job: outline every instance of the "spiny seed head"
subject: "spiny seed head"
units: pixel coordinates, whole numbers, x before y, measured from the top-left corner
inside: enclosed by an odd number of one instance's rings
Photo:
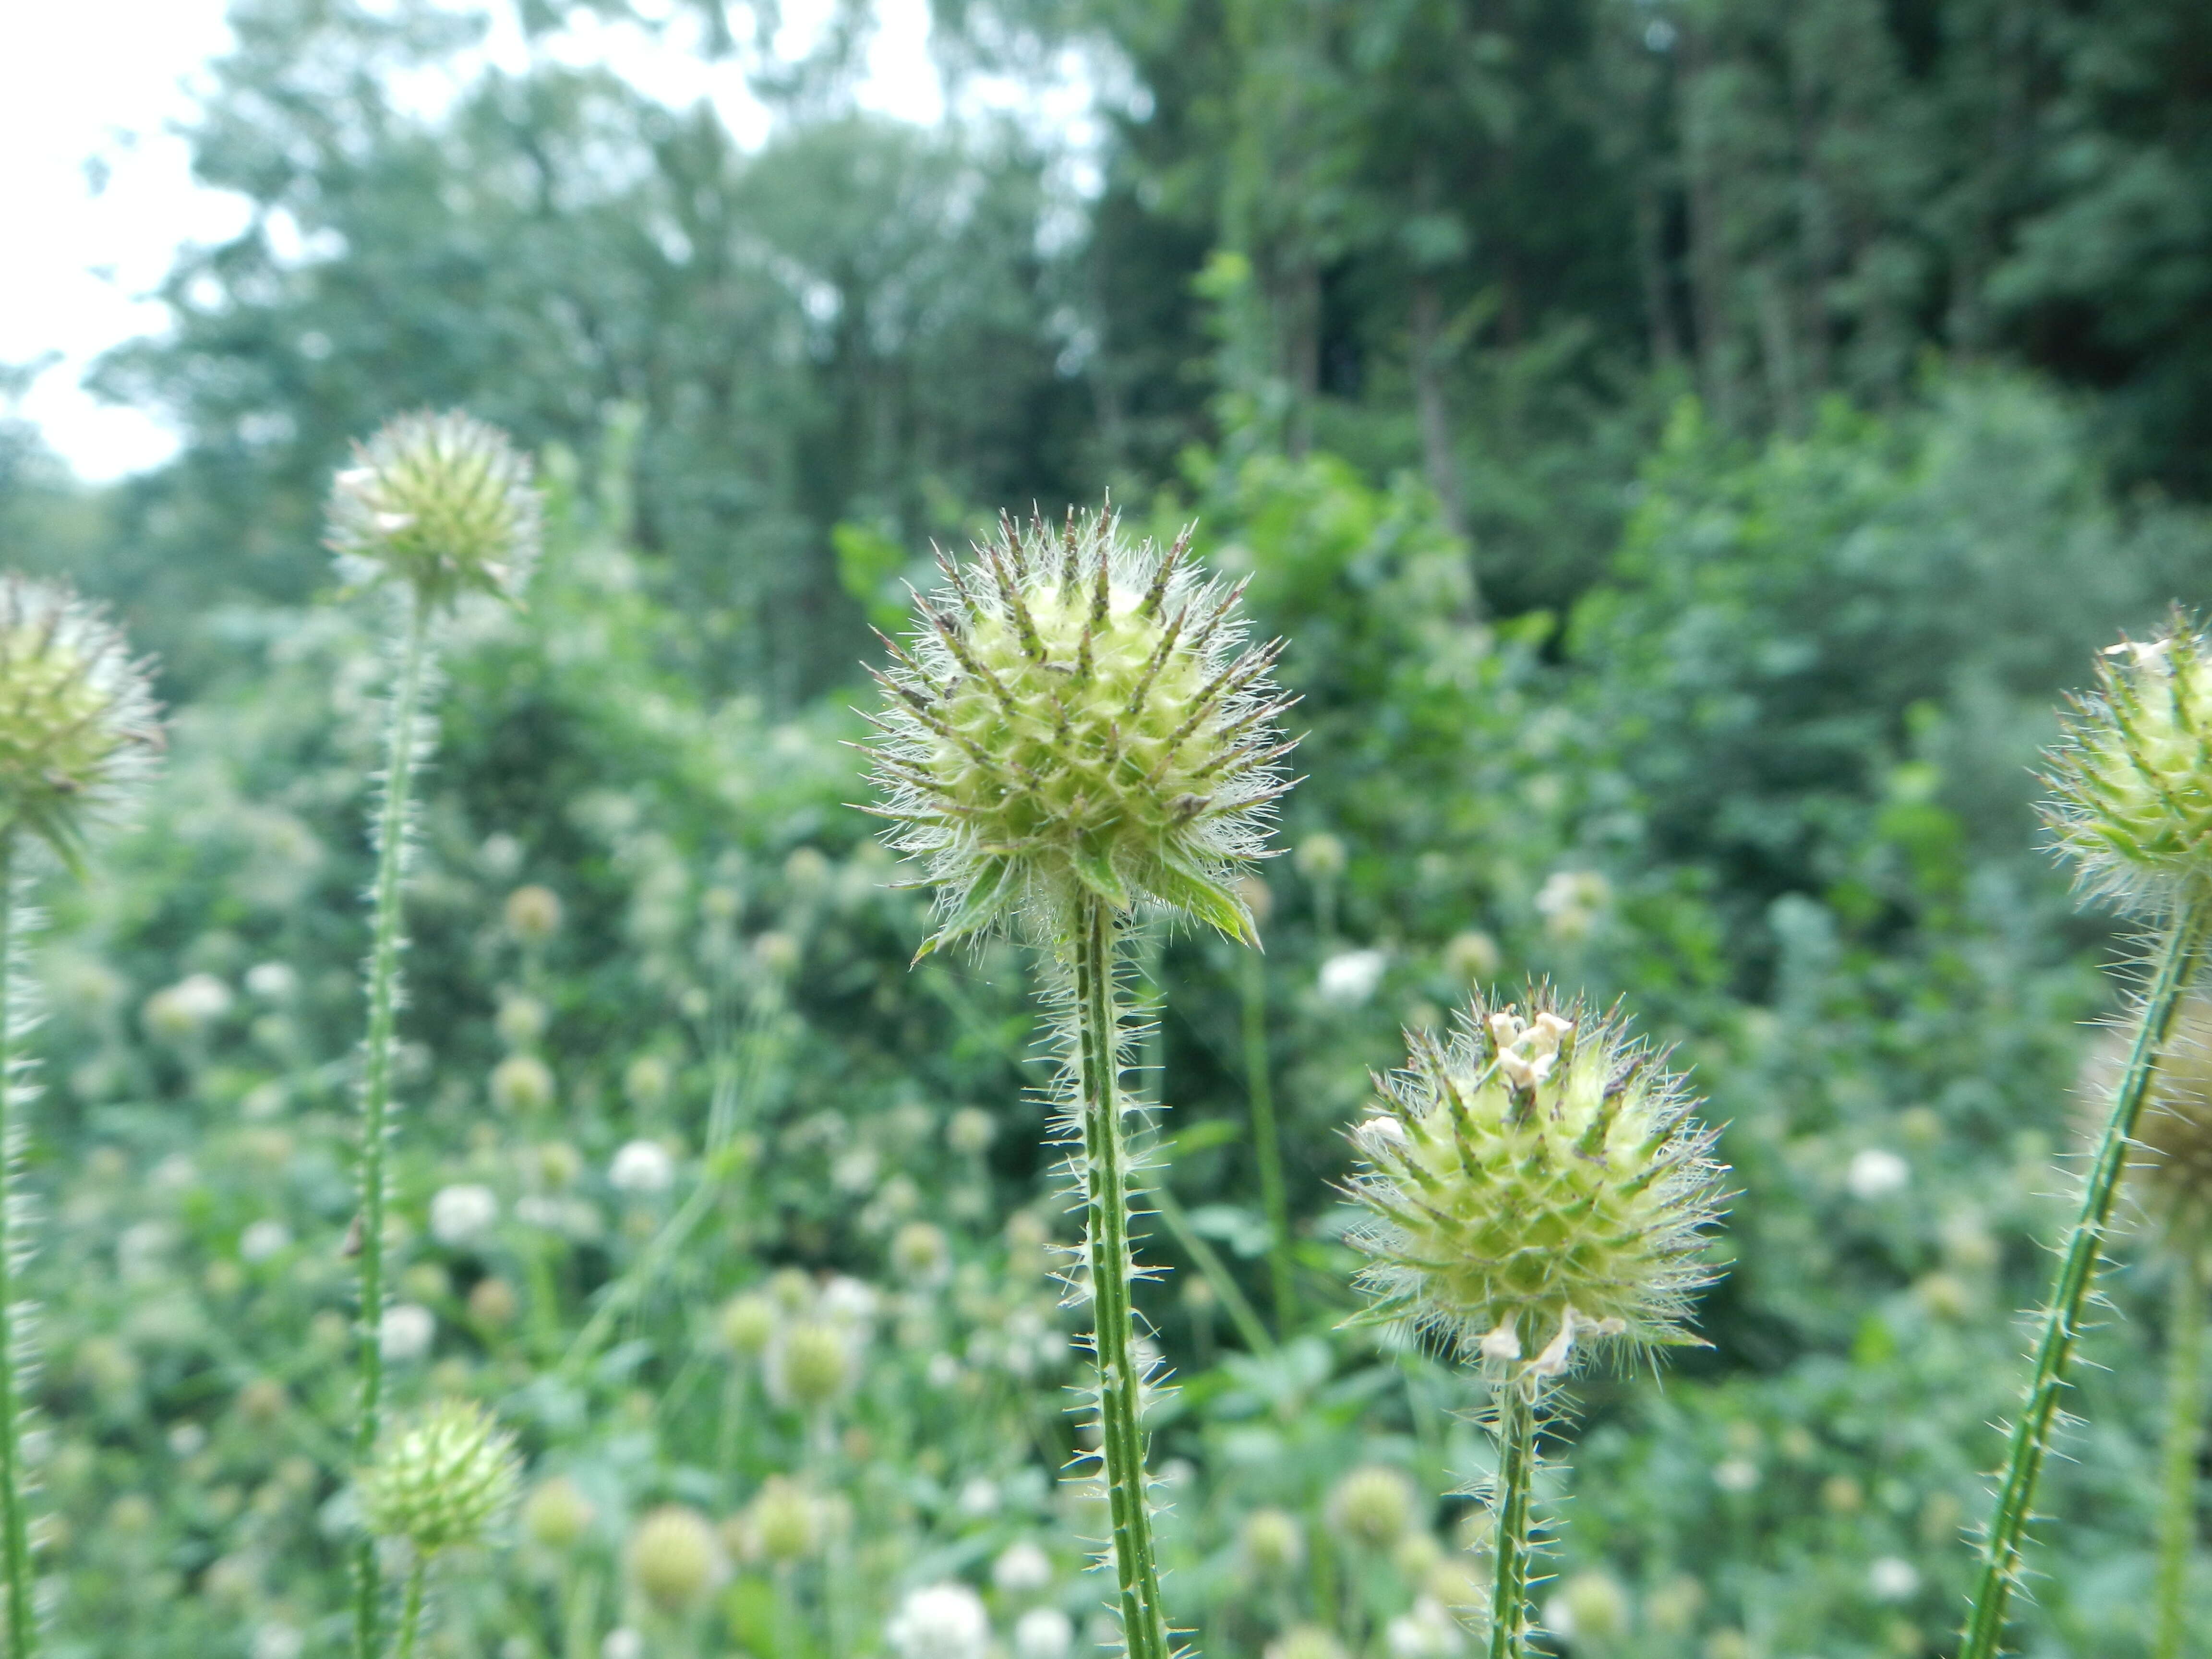
[[[628,1556],[631,1577],[639,1589],[663,1613],[677,1614],[697,1602],[723,1577],[724,1559],[717,1534],[705,1516],[687,1506],[671,1504],[654,1509],[641,1521],[629,1544]]]
[[[752,1535],[762,1554],[773,1563],[782,1565],[811,1554],[818,1541],[821,1527],[820,1504],[805,1487],[782,1475],[770,1475],[763,1483],[747,1511]]]
[[[511,599],[517,597],[539,550],[541,514],[527,457],[516,451],[502,431],[458,411],[402,415],[388,422],[365,445],[356,445],[354,465],[337,474],[329,505],[327,540],[349,579],[366,583],[390,576],[407,584],[425,607],[448,607],[464,592],[481,592]]]
[[[1331,1493],[1328,1512],[1333,1527],[1344,1538],[1359,1548],[1385,1553],[1398,1544],[1413,1526],[1417,1499],[1411,1481],[1401,1470],[1384,1465],[1372,1464],[1356,1468],[1342,1478]]]
[[[817,1410],[839,1396],[853,1379],[854,1358],[852,1340],[845,1332],[825,1322],[808,1321],[793,1324],[783,1330],[769,1352],[770,1379],[775,1392],[804,1411]]]
[[[74,869],[79,866],[88,831],[125,805],[162,741],[145,663],[131,659],[123,635],[64,587],[10,575],[0,580],[0,837],[23,831],[42,841]]]
[[[2102,653],[2095,689],[2075,698],[2045,779],[2053,791],[2044,814],[2059,851],[2074,862],[2082,888],[2134,908],[2162,909],[2185,886],[2212,884],[2212,670],[2203,638],[2179,609],[2168,617],[2164,637],[2146,642],[2124,640]]]
[[[1375,1113],[1352,1133],[1363,1161],[1348,1189],[1373,1215],[1356,1240],[1370,1258],[1360,1281],[1374,1298],[1372,1316],[1438,1337],[1466,1360],[1504,1365],[1527,1358],[1539,1376],[1562,1375],[1595,1340],[1621,1339],[1640,1349],[1691,1343],[1683,1326],[1691,1294],[1711,1279],[1698,1260],[1705,1228],[1718,1218],[1723,1170],[1709,1157],[1715,1135],[1690,1119],[1691,1101],[1646,1045],[1631,1039],[1623,1024],[1577,1003],[1560,1005],[1540,988],[1519,1008],[1476,999],[1446,1043],[1428,1032],[1408,1032],[1408,1066],[1379,1081]]]
[[[448,1401],[441,1403],[389,1438],[360,1482],[363,1516],[369,1530],[378,1537],[406,1540],[423,1557],[482,1540],[506,1513],[516,1495],[520,1469],[512,1436],[475,1403]]]
[[[948,586],[921,603],[922,623],[878,678],[889,695],[872,757],[893,846],[920,860],[939,892],[939,928],[925,950],[1017,923],[1044,934],[1064,927],[1085,894],[1124,913],[1148,902],[1250,940],[1253,922],[1237,882],[1263,850],[1274,800],[1286,790],[1277,720],[1286,706],[1267,678],[1278,647],[1247,645],[1234,590],[1195,573],[1187,562],[1188,532],[1167,551],[1124,542],[1112,513],[1103,511],[1054,527],[1037,519],[1018,531],[1011,524],[966,567],[945,566]]]
[[[594,1508],[580,1488],[565,1476],[556,1476],[538,1484],[524,1502],[521,1511],[522,1528],[532,1541],[550,1551],[565,1552],[584,1538],[596,1516]]]

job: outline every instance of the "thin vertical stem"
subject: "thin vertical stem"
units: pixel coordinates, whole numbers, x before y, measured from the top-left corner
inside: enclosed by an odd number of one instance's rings
[[[386,1159],[403,932],[401,911],[404,850],[428,623],[428,607],[418,598],[410,610],[388,735],[384,798],[377,825],[377,862],[362,1097],[360,1261],[360,1408],[354,1447],[357,1464],[367,1465],[381,1429],[382,1376],[380,1330],[385,1294],[383,1250],[386,1204]],[[356,1659],[377,1659],[381,1583],[374,1540],[364,1536],[356,1547]]]
[[[1115,978],[1115,921],[1105,902],[1087,895],[1080,901],[1073,943],[1077,1060],[1086,1203],[1086,1229],[1099,1385],[1101,1436],[1124,1642],[1129,1659],[1170,1659],[1166,1623],[1161,1600],[1145,1471],[1145,1447],[1139,1423],[1142,1380],[1133,1360],[1133,1261],[1128,1232],[1128,1172],[1119,1068],[1120,1029]]]
[[[20,1245],[16,1178],[19,1146],[24,1130],[15,1112],[21,1101],[15,1085],[18,1009],[15,998],[19,911],[13,836],[0,836],[0,1532],[3,1532],[7,1584],[6,1618],[12,1659],[31,1659],[37,1648],[37,1627],[20,1438],[19,1347],[24,1334],[18,1328],[15,1277]]]
[[[395,1659],[414,1659],[422,1617],[428,1562],[428,1559],[418,1552],[414,1559],[406,1584]]]
[[[1270,1234],[1269,1261],[1277,1333],[1279,1340],[1289,1340],[1297,1318],[1288,1206],[1278,1123],[1273,1092],[1266,1021],[1265,959],[1256,949],[1243,953],[1242,1012],[1244,1066],[1260,1187]]]
[[[2167,1424],[2163,1450],[2163,1493],[2160,1516],[2158,1564],[2154,1595],[2156,1614],[2152,1659],[2182,1659],[2187,1628],[2188,1569],[2197,1533],[2197,1460],[2203,1425],[2203,1354],[2209,1284],[2204,1243],[2193,1234],[2182,1240],[2175,1265],[2172,1305],[2168,1324]]]
[[[2067,1243],[2034,1356],[2033,1375],[2009,1438],[2008,1457],[1984,1549],[1984,1566],[1964,1633],[1960,1659],[1996,1659],[2010,1595],[2020,1577],[2025,1541],[2040,1474],[2059,1420],[2060,1407],[2130,1144],[2184,994],[2202,964],[2212,919],[2212,893],[2193,885],[2181,896],[2159,951],[2112,1110],[2087,1174],[2081,1210]]]
[[[1536,1413],[1535,1382],[1522,1366],[1498,1383],[1496,1406],[1498,1463],[1492,1499],[1494,1529],[1492,1541],[1496,1566],[1492,1601],[1489,1659],[1520,1659],[1528,1630],[1528,1595],[1530,1555],[1530,1516],[1535,1458]]]

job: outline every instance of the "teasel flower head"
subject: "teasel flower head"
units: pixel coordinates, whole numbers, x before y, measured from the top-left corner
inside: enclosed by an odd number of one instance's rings
[[[1685,1328],[1691,1296],[1712,1278],[1700,1261],[1707,1229],[1720,1214],[1723,1169],[1711,1158],[1715,1133],[1691,1119],[1692,1103],[1657,1054],[1630,1036],[1622,1022],[1537,989],[1519,1007],[1476,999],[1446,1042],[1426,1031],[1408,1032],[1408,1066],[1381,1080],[1372,1115],[1352,1133],[1362,1163],[1348,1189],[1371,1217],[1354,1239],[1370,1259],[1360,1276],[1376,1319],[1436,1338],[1468,1362],[1504,1367],[1526,1360],[1537,1377],[1559,1376],[1607,1343],[1638,1352],[1695,1342]]]
[[[1255,933],[1238,881],[1264,850],[1274,800],[1290,787],[1279,765],[1290,749],[1277,724],[1288,705],[1268,679],[1280,644],[1248,644],[1237,587],[1207,578],[1191,565],[1188,530],[1169,550],[1127,542],[1111,510],[1017,527],[1009,520],[967,566],[940,559],[946,586],[920,602],[921,624],[878,677],[888,697],[872,755],[894,847],[920,861],[939,895],[939,927],[924,950],[1004,927],[1055,933],[1086,893],[1122,914],[1154,905],[1250,941]]]
[[[459,411],[434,414],[425,411],[395,417],[355,451],[354,464],[335,477],[328,513],[328,541],[349,580],[365,586],[390,577],[407,585],[425,608],[447,608],[463,593],[477,592],[516,599],[539,550],[541,508],[528,458],[514,448],[502,431]]]
[[[2185,887],[2212,887],[2212,668],[2204,639],[2188,616],[2177,609],[2168,617],[2162,637],[2148,641],[2124,640],[2103,653],[2095,688],[2074,698],[2059,745],[2049,756],[2045,780],[2053,793],[2044,811],[2058,850],[2074,863],[2082,888],[2133,909],[2162,911]]]
[[[63,586],[11,575],[0,580],[0,835],[27,834],[46,843],[73,870],[79,868],[88,833],[120,813],[147,773],[163,738],[144,661],[132,659],[122,634]]]
[[[363,1518],[370,1532],[377,1537],[406,1540],[422,1557],[482,1541],[504,1517],[516,1497],[520,1469],[512,1436],[474,1403],[448,1401],[434,1406],[416,1421],[392,1433],[359,1481]]]
[[[2212,1245],[2212,997],[2199,992],[2184,1000],[2160,1055],[2148,1097],[2138,1118],[2126,1165],[2126,1189],[2137,1212],[2165,1238],[2188,1246]],[[2092,1143],[2103,1125],[2127,1059],[2128,1042],[2125,1034],[2115,1030],[2096,1047],[2085,1063],[2080,1080],[2078,1123],[2084,1142]]]

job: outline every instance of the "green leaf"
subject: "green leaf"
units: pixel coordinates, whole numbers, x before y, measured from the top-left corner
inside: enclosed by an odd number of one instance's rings
[[[920,947],[913,961],[916,963],[944,946],[978,933],[988,927],[1002,912],[1012,896],[1012,890],[1017,881],[1016,860],[1002,857],[985,858],[975,880],[969,884],[965,896],[956,913]]]
[[[1109,855],[1079,844],[1070,851],[1070,862],[1077,877],[1085,887],[1118,910],[1127,910],[1134,902],[1127,887],[1114,867]]]
[[[1152,873],[1151,886],[1156,898],[1210,926],[1228,937],[1256,948],[1259,943],[1249,911],[1239,897],[1218,882],[1163,860]]]

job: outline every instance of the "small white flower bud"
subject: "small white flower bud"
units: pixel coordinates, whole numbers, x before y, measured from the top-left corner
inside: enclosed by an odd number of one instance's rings
[[[434,1239],[450,1247],[463,1247],[478,1240],[495,1224],[499,1213],[498,1199],[489,1188],[475,1183],[462,1183],[442,1188],[432,1197],[429,1211],[429,1228]]]
[[[901,1659],[985,1659],[990,1638],[989,1619],[980,1597],[964,1583],[945,1583],[916,1590],[908,1595],[885,1628],[885,1638]]]
[[[379,1327],[380,1345],[383,1358],[396,1364],[419,1361],[429,1352],[436,1334],[436,1318],[430,1310],[414,1303],[399,1303],[386,1310]]]
[[[667,1150],[656,1141],[640,1139],[629,1141],[618,1149],[610,1166],[609,1182],[617,1191],[639,1195],[654,1195],[668,1191],[675,1180],[675,1164]]]

